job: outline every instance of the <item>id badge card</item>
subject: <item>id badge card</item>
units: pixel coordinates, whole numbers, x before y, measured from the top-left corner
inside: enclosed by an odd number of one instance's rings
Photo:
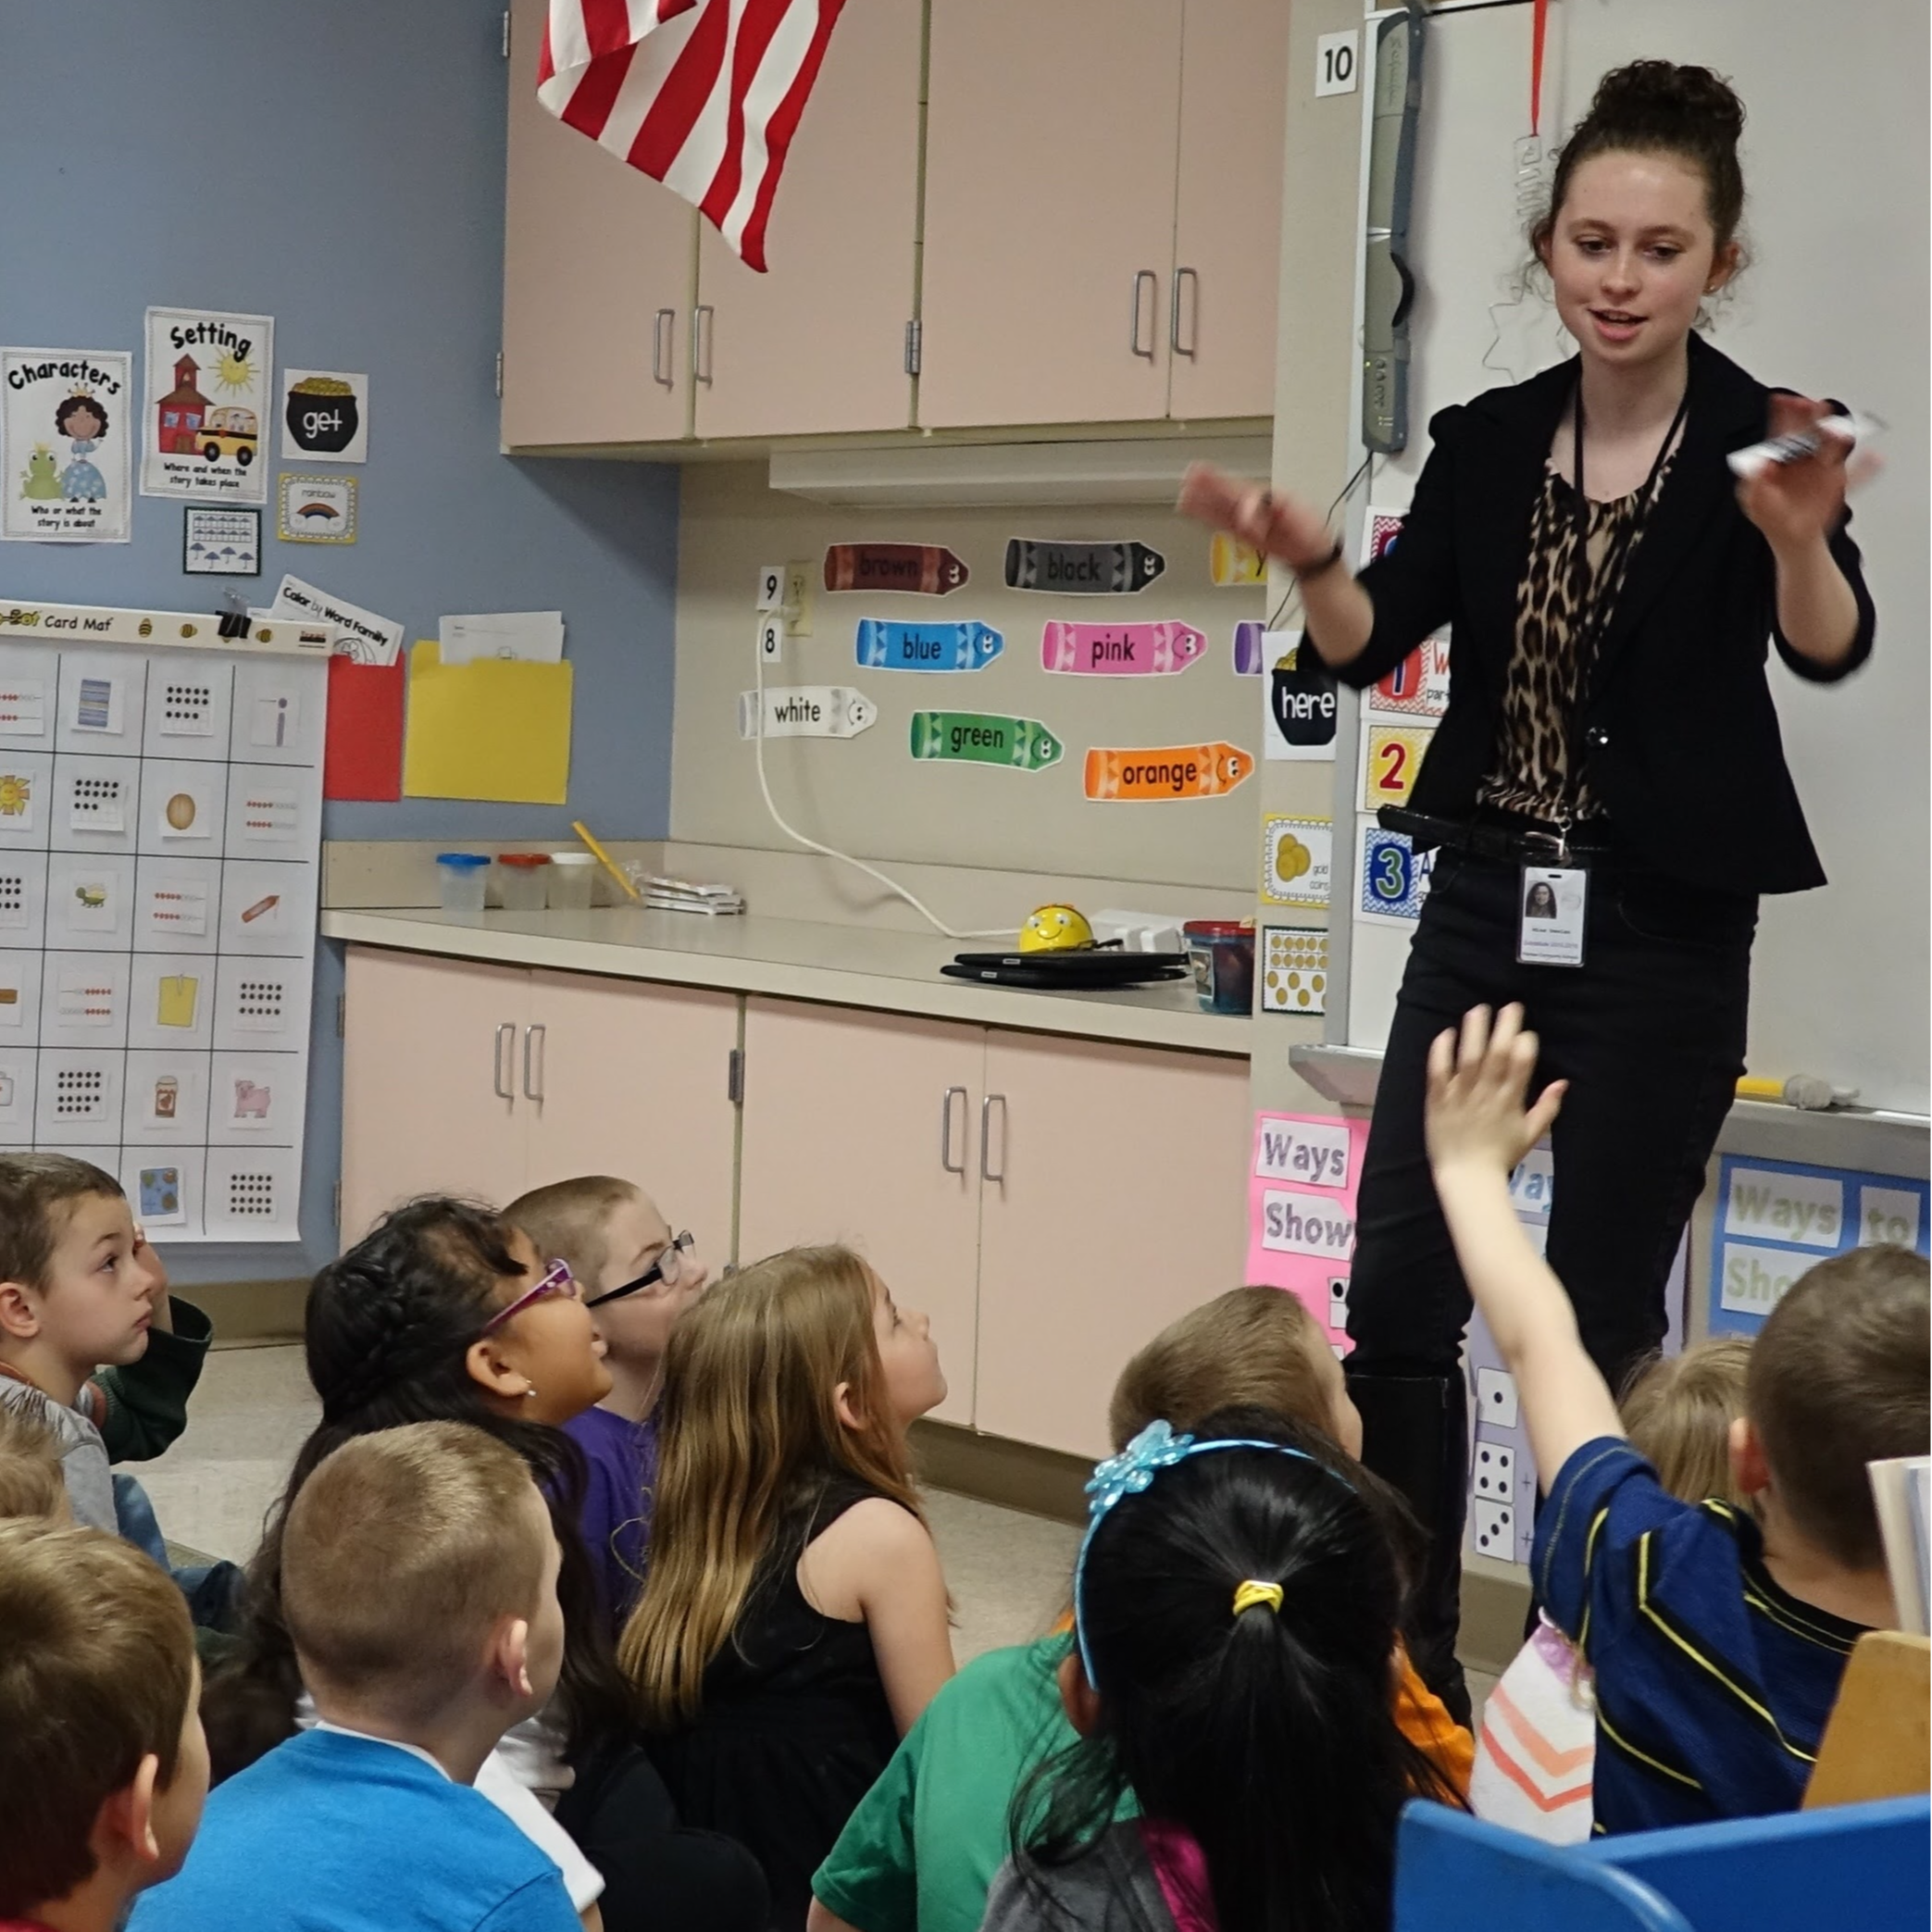
[[[1589,872],[1585,866],[1574,862],[1562,867],[1526,864],[1521,867],[1517,962],[1579,968],[1585,962],[1585,935],[1589,891]]]

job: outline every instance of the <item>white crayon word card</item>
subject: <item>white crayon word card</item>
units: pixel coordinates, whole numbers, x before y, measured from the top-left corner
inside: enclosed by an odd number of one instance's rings
[[[0,605],[0,1149],[67,1152],[118,1176],[134,1215],[156,1242],[296,1240],[318,883],[327,655],[282,639],[296,627],[262,624],[238,641],[211,640],[212,620],[176,613],[79,613]]]
[[[1721,1164],[1711,1260],[1710,1324],[1712,1330],[1753,1333],[1791,1286],[1815,1264],[1857,1246],[1887,1242],[1927,1253],[1927,1183],[1923,1180],[1727,1155]]]

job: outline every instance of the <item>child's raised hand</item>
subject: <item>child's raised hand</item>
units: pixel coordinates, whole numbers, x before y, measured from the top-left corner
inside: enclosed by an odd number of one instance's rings
[[[1538,1036],[1523,1028],[1523,1007],[1511,1003],[1496,1016],[1492,1029],[1490,1009],[1480,1004],[1465,1015],[1460,1036],[1447,1029],[1432,1042],[1428,1061],[1426,1139],[1431,1164],[1439,1174],[1447,1166],[1470,1164],[1509,1174],[1548,1131],[1558,1114],[1567,1083],[1553,1081],[1527,1110],[1526,1097],[1539,1054]]]

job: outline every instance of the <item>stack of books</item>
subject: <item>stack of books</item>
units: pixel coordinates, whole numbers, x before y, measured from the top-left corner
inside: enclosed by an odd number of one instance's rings
[[[746,904],[736,891],[726,884],[692,882],[658,875],[648,875],[641,881],[645,908],[695,914],[710,916],[742,914]]]

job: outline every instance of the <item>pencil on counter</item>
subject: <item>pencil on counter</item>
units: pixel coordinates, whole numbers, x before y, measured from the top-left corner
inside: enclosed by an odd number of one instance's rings
[[[639,903],[642,895],[615,863],[601,843],[580,821],[573,821],[571,829],[592,856],[596,859],[631,902]]]

